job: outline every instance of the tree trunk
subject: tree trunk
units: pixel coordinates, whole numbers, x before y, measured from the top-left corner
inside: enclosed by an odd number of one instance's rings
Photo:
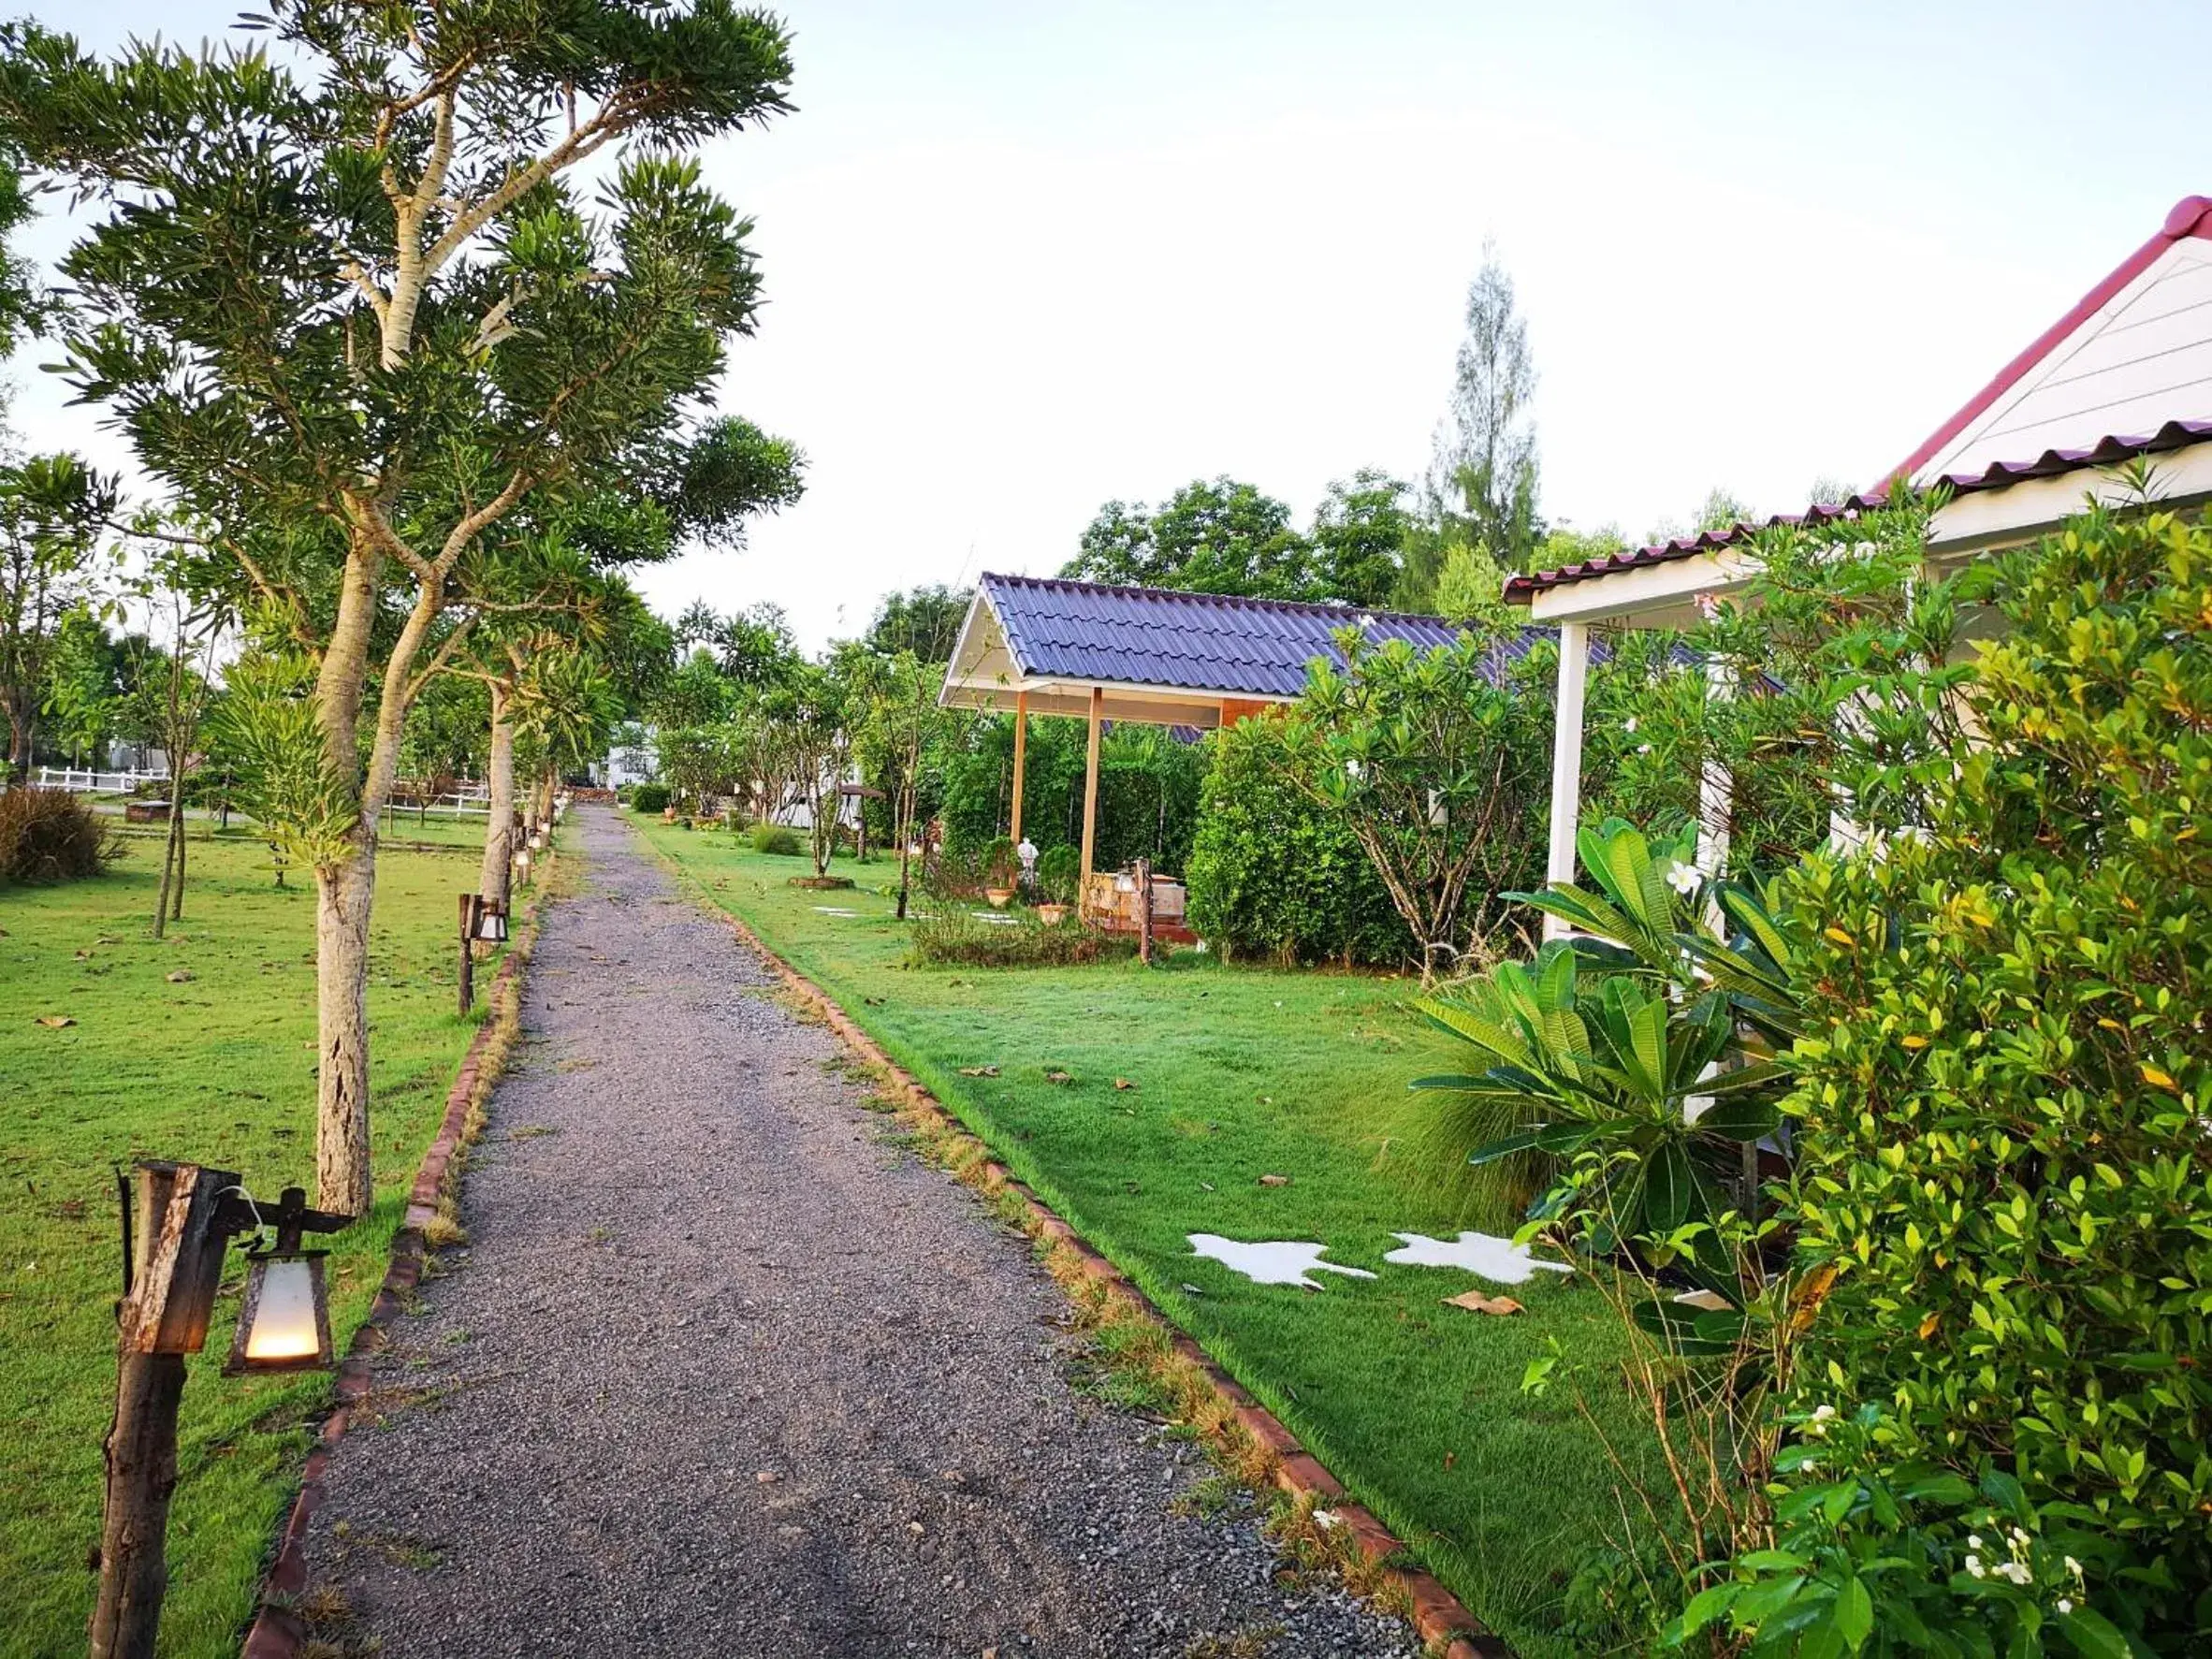
[[[165,834],[164,865],[153,928],[153,937],[158,939],[165,936],[167,920],[169,912],[173,876],[177,860],[177,837],[181,814],[173,797],[170,804],[170,813]]]
[[[318,957],[317,1208],[353,1215],[366,1215],[372,1199],[369,1127],[367,987],[370,920],[374,882],[374,838],[366,821],[349,858],[316,871],[318,896],[317,937]]]
[[[172,801],[172,819],[175,834],[175,858],[176,877],[175,887],[171,901],[171,920],[182,920],[186,871],[186,842],[182,806],[181,801]]]
[[[8,698],[8,714],[10,729],[9,771],[12,781],[18,785],[27,781],[30,764],[33,729],[33,715],[17,697]]]
[[[513,851],[514,787],[514,730],[507,718],[507,693],[504,687],[495,682],[491,687],[491,715],[487,837],[479,882],[479,895],[505,908],[509,900],[510,862]]]

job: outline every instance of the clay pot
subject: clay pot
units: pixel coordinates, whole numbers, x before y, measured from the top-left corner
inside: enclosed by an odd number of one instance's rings
[[[1008,908],[1014,895],[1012,888],[986,888],[985,895],[992,908],[1001,910]]]
[[[1059,925],[1065,921],[1070,907],[1056,903],[1044,903],[1037,906],[1037,913],[1041,923],[1046,925]]]

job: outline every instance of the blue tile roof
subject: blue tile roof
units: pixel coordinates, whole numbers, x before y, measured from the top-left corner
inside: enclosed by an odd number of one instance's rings
[[[1294,697],[1304,688],[1308,662],[1323,657],[1341,668],[1344,659],[1332,638],[1337,631],[1358,623],[1375,642],[1401,639],[1422,650],[1453,643],[1461,630],[1441,618],[1350,607],[1241,598],[1159,589],[1119,587],[1061,579],[984,574],[979,587],[997,615],[1023,676],[1158,687],[1237,696]],[[1501,660],[1518,658],[1556,631],[1531,627],[1500,646]]]

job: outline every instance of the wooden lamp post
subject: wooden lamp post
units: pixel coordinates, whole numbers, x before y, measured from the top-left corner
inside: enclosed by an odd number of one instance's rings
[[[286,1188],[276,1209],[266,1216],[244,1192],[237,1173],[180,1162],[141,1160],[135,1204],[128,1178],[120,1174],[125,1256],[124,1294],[118,1310],[118,1388],[114,1419],[105,1446],[106,1489],[97,1596],[89,1637],[92,1659],[152,1659],[167,1584],[166,1527],[177,1474],[177,1423],[187,1358],[204,1346],[230,1237],[272,1229],[273,1242],[249,1254],[249,1278],[227,1373],[322,1368],[332,1362],[321,1253],[299,1249],[303,1233],[339,1231],[355,1218],[307,1210],[301,1188]]]

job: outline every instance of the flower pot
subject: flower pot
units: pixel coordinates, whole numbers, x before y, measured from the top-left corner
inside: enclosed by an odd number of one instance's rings
[[[1009,906],[1014,896],[1012,888],[993,887],[985,889],[985,896],[993,909],[1003,910]]]
[[[1064,922],[1070,907],[1057,903],[1043,903],[1037,906],[1037,912],[1041,923],[1046,925],[1059,925]]]
[[[677,816],[676,808],[672,806],[662,809],[662,815],[663,822],[672,824],[676,822]]]

